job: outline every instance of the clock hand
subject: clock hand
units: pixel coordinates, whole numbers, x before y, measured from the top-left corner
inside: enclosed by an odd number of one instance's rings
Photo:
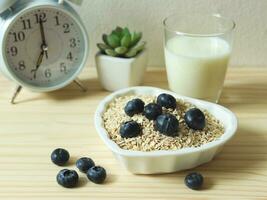
[[[42,50],[39,56],[37,61],[36,68],[32,70],[31,69],[31,73],[34,73],[33,78],[36,79],[36,74],[38,70],[41,65],[45,51],[43,50]]]
[[[46,55],[46,59],[48,59],[48,45],[47,45],[44,29],[43,22],[40,18],[40,30],[42,41],[42,47],[41,45],[42,50],[44,50]]]
[[[34,73],[33,76],[34,79],[36,79],[36,74],[39,68],[40,67],[43,60],[44,55],[45,53],[47,60],[48,58],[48,47],[46,41],[44,30],[43,23],[43,22],[40,18],[40,31],[42,40],[41,51],[40,55],[39,55],[35,69],[31,70],[31,73]]]

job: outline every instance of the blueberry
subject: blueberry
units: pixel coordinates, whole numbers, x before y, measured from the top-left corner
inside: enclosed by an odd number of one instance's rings
[[[144,109],[144,105],[145,105],[143,101],[140,99],[134,99],[130,101],[126,104],[126,105],[124,109],[125,113],[129,116],[131,117],[136,114],[142,113]]]
[[[68,151],[64,149],[60,148],[59,148],[57,149],[56,149],[52,152],[51,157],[52,162],[57,165],[60,166],[65,165],[68,161],[70,156]]]
[[[146,118],[150,120],[155,120],[158,116],[162,114],[162,107],[159,105],[155,103],[151,103],[147,105],[144,108],[144,112],[143,112]]]
[[[164,94],[160,94],[157,98],[157,104],[159,104],[159,105],[168,109],[170,108],[171,109],[175,109],[176,107],[176,99],[171,95],[163,93]]]
[[[97,184],[99,184],[103,183],[106,178],[106,171],[103,167],[99,166],[95,166],[91,168],[90,168],[87,173],[87,175],[88,179]]]
[[[174,115],[170,114],[163,114],[159,116],[158,116],[155,122],[155,129],[161,133],[168,136],[174,137],[178,135],[179,123],[177,119]]]
[[[67,188],[71,188],[75,187],[78,183],[79,177],[76,171],[74,170],[73,170],[64,169],[60,171],[57,175],[57,180],[58,184],[62,186]]]
[[[203,176],[201,174],[194,172],[195,173],[191,173],[186,176],[184,181],[187,187],[189,187],[191,189],[196,190],[200,189],[203,184],[204,180]]]
[[[203,130],[205,126],[206,122],[205,121],[205,116],[202,111],[196,108],[191,108],[193,109],[188,110],[185,114],[184,118],[186,123],[189,128],[196,130]]]
[[[120,134],[122,138],[129,138],[138,137],[136,136],[140,135],[141,131],[141,127],[140,126],[137,122],[133,121],[130,121],[123,123],[120,129]]]
[[[95,166],[95,165],[94,161],[90,158],[86,157],[83,157],[79,159],[76,162],[76,167],[82,172],[86,173],[91,167]]]

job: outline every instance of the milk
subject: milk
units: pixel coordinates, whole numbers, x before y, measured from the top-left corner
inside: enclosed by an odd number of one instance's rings
[[[229,44],[225,40],[214,37],[199,37],[177,36],[166,41],[165,50],[165,56],[169,86],[171,90],[183,95],[215,102],[219,99],[225,77],[231,49]]]

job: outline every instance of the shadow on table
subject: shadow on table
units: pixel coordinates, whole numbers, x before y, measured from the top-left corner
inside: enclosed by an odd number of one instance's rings
[[[55,100],[66,101],[77,99],[87,98],[89,96],[96,96],[100,94],[102,94],[106,92],[105,90],[101,88],[100,84],[95,77],[94,79],[89,79],[83,80],[81,81],[84,86],[84,87],[88,90],[84,92],[77,85],[73,83],[62,89],[57,91],[47,93],[46,96],[46,98],[51,98]]]
[[[113,183],[116,182],[118,177],[117,176],[112,174],[108,174],[106,179],[104,183],[104,185],[108,185]]]
[[[89,79],[85,79],[81,80],[82,84],[87,88],[87,92],[83,92],[76,84],[72,83],[64,88],[52,92],[42,93],[32,93],[31,97],[30,98],[26,97],[27,98],[23,97],[23,91],[22,89],[22,94],[18,99],[16,104],[19,104],[29,102],[35,102],[40,101],[44,99],[51,99],[57,101],[70,101],[78,99],[82,99],[87,98],[91,96],[95,96],[99,95],[104,96],[108,95],[110,92],[106,91],[102,88],[98,78],[91,78]],[[166,75],[158,72],[149,71],[146,75],[145,80],[143,85],[146,86],[160,87],[166,89],[168,84],[167,85]],[[148,75],[149,72],[149,77]]]
[[[234,137],[213,160],[196,168],[179,172],[166,174],[148,175],[139,175],[142,176],[148,176],[148,177],[156,180],[161,179],[170,181],[170,179],[175,182],[179,184],[183,183],[183,181],[186,175],[191,172],[198,172],[202,173],[205,179],[205,183],[202,190],[206,190],[211,188],[215,186],[222,179],[228,179],[232,181],[239,180],[246,180],[247,178],[248,171],[252,171],[257,169],[263,165],[260,165],[267,162],[266,158],[261,158],[264,154],[266,146],[263,145],[267,143],[267,139],[260,133],[246,127],[240,126],[235,136]],[[259,157],[255,157],[255,153],[261,156]],[[255,139],[251,140],[252,134]],[[246,140],[246,136],[251,136],[249,137]]]
[[[78,186],[78,188],[83,187],[86,185],[87,185],[88,181],[88,179],[87,178],[83,176],[79,176],[79,180],[77,188]]]
[[[207,173],[209,184],[216,184],[218,179],[209,177],[209,173],[217,174],[213,176],[219,176],[223,178],[228,175],[229,179],[233,181],[243,180],[247,180],[248,176],[248,173],[254,173],[256,174],[259,169],[264,168],[263,164],[267,162],[266,157],[264,154],[267,142],[266,137],[261,133],[251,129],[246,129],[249,127],[244,127],[240,126],[234,138],[224,147],[223,151],[216,156],[214,160],[195,169],[196,170],[203,171],[205,175]]]
[[[39,101],[45,99],[50,99],[58,101],[71,101],[71,100],[87,98],[89,96],[91,96],[108,93],[103,89],[101,88],[100,84],[96,78],[91,78],[93,79],[89,79],[81,80],[82,84],[87,88],[87,92],[83,92],[76,84],[72,83],[64,88],[55,91],[44,93],[32,93],[32,97],[30,98],[26,98],[21,95],[17,101],[16,104],[19,104],[28,102]],[[23,89],[22,92],[23,94]]]
[[[263,134],[260,133],[247,127],[240,126],[236,134],[232,140],[223,148],[222,152],[217,155],[214,160],[195,169],[196,170],[205,171],[205,173],[209,174],[209,172],[215,172],[217,176],[223,176],[223,174],[233,174],[233,175],[232,179],[236,180],[241,179],[246,179],[248,170],[252,171],[253,169],[257,169],[262,165],[260,164],[266,163],[266,159],[261,158],[265,148],[264,144],[267,144],[267,141]],[[213,184],[216,181],[215,178],[209,181],[214,181]],[[234,175],[236,172],[239,175]],[[251,139],[252,135],[254,139]],[[258,154],[259,156],[255,155]]]
[[[266,103],[267,105],[267,80],[258,80],[254,79],[246,80],[248,79],[243,79],[233,83],[227,84],[224,88],[221,97],[220,103],[225,104],[259,104]]]

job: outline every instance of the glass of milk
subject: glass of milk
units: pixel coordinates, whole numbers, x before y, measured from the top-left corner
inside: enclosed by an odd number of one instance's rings
[[[223,17],[217,14],[212,15],[198,14],[193,14],[176,14],[169,17],[164,20],[165,34],[165,59],[169,86],[171,90],[179,94],[195,98],[206,100],[217,103],[220,97],[230,56],[232,49],[233,31],[235,27],[235,23],[231,20]]]

